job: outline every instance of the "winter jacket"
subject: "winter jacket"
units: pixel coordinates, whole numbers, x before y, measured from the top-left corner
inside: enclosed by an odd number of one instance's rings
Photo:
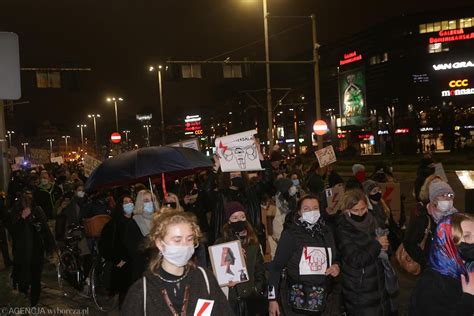
[[[229,301],[237,301],[238,298],[244,299],[258,296],[263,291],[265,284],[265,270],[263,258],[259,244],[254,244],[250,245],[242,246],[245,253],[245,258],[249,281],[240,283],[229,289]],[[220,244],[233,240],[226,240],[222,238],[217,240],[215,244]]]
[[[410,224],[406,232],[403,242],[405,249],[412,259],[421,265],[423,270],[427,265],[428,256],[431,246],[432,238],[435,234],[436,230],[436,224],[432,217],[427,213],[426,206],[424,206],[419,210],[419,214],[415,215],[415,217],[410,220]],[[428,227],[430,220],[431,222],[431,228],[428,235],[425,245],[424,249],[421,249],[420,245],[425,235],[425,231]]]
[[[125,228],[124,242],[126,249],[128,258],[131,258],[130,262],[131,266],[131,282],[134,282],[140,278],[141,278],[143,273],[146,269],[150,256],[149,250],[146,250],[146,237],[142,235],[138,224],[133,220],[126,222]]]
[[[52,183],[50,187],[48,188],[42,185],[38,186],[34,193],[34,198],[36,205],[42,208],[44,212],[48,219],[51,219],[55,217],[54,211],[54,207],[58,199],[63,195],[62,190],[56,184]]]
[[[306,181],[306,185],[310,193],[318,195],[319,193],[324,191],[325,186],[323,178],[317,173],[313,171],[308,174]]]
[[[474,296],[467,293],[463,293],[461,283],[459,280],[441,274],[433,270],[428,268],[422,274],[412,294],[410,303],[409,312],[410,316],[460,316],[472,316],[474,312]]]
[[[366,233],[359,230],[346,219],[345,215],[340,215],[337,221],[337,226],[336,233],[339,250],[342,258],[342,277],[343,293],[347,314],[360,316],[365,315],[369,316],[376,315],[388,315],[390,311],[390,307],[388,294],[385,289],[385,284],[384,269],[381,261],[378,257],[381,250],[381,245],[375,238],[375,232]]]
[[[181,282],[183,287],[189,285],[189,294],[188,305],[184,315],[194,315],[196,308],[199,299],[212,300],[214,304],[210,315],[215,316],[231,316],[233,313],[226,298],[212,273],[206,270],[206,274],[209,281],[210,295],[207,290],[206,282],[202,273],[198,268],[191,268],[188,274]],[[149,271],[144,274],[146,281],[146,305],[147,315],[158,315],[162,316],[173,315],[167,305],[161,292],[165,290],[164,283],[160,278]],[[126,316],[132,315],[137,316],[144,315],[144,301],[143,278],[139,278],[131,287],[128,292],[122,307],[120,314]]]

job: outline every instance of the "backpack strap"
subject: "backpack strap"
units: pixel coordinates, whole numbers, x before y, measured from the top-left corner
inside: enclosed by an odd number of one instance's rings
[[[198,268],[201,272],[202,273],[205,280],[208,293],[210,296],[210,288],[209,281],[207,275],[205,271],[202,267],[198,266]]]
[[[146,279],[144,275],[143,277],[143,299],[144,303],[143,307],[144,311],[144,316],[146,316],[147,312],[146,314],[146,299],[147,295],[146,284]]]

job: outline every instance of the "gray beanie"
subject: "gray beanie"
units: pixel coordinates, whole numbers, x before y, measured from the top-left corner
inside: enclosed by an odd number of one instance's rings
[[[363,188],[366,195],[369,195],[372,190],[376,187],[378,187],[378,183],[372,180],[367,180],[362,183]]]
[[[352,171],[354,175],[358,172],[361,171],[365,171],[365,166],[361,164],[354,164],[352,167]]]
[[[435,198],[442,195],[449,194],[453,194],[454,196],[454,191],[448,183],[442,181],[438,181],[436,182],[432,182],[429,186],[429,197],[430,201],[434,201]]]

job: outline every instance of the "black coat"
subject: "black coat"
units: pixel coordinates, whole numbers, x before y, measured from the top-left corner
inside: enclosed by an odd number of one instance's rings
[[[42,186],[39,186],[34,192],[34,198],[36,205],[41,207],[48,219],[52,219],[57,214],[54,214],[54,208],[56,203],[62,195],[62,191],[60,187],[53,183],[49,190]]]
[[[346,309],[348,315],[381,315],[379,316],[390,314],[390,307],[388,294],[385,289],[384,269],[380,259],[378,257],[381,250],[381,245],[375,238],[375,232],[366,233],[359,230],[348,221],[343,214],[337,220],[337,226],[336,235],[340,253],[342,260],[342,276],[343,292]]]
[[[212,273],[206,270],[207,275],[210,287],[210,295],[208,294],[206,284],[204,277],[199,269],[193,268],[181,282],[182,286],[190,285],[190,289],[188,307],[186,311],[186,315],[194,315],[198,299],[214,300],[214,304],[211,315],[214,316],[232,316],[233,313],[226,298]],[[147,315],[158,315],[163,316],[172,315],[162,295],[162,291],[165,290],[164,282],[148,270],[145,274],[146,279],[147,299]],[[143,279],[139,278],[132,286],[128,292],[122,307],[120,314],[126,316],[133,315],[135,316],[144,315],[144,304]]]
[[[124,242],[128,258],[130,258],[131,270],[131,282],[135,282],[137,280],[142,277],[143,273],[146,269],[150,256],[150,252],[146,248],[146,237],[142,235],[142,234],[138,225],[134,220],[131,220],[126,223],[125,227]]]
[[[409,311],[409,316],[472,316],[474,313],[474,296],[463,292],[462,291],[461,281],[441,274],[430,269],[426,269],[422,274],[412,294]]]
[[[428,214],[425,205],[419,209],[419,214],[415,215],[415,217],[411,218],[410,223],[405,235],[403,242],[405,249],[412,259],[421,265],[422,269],[426,268],[428,257],[429,251],[431,247],[432,237],[436,232],[436,224],[432,217]],[[421,249],[420,245],[425,235],[425,231],[427,228],[429,223],[429,219],[431,222],[431,228],[427,239],[425,245],[424,249]]]

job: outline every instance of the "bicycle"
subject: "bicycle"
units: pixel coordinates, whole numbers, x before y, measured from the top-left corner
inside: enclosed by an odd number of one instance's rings
[[[86,276],[83,265],[83,260],[79,246],[79,242],[84,238],[84,227],[79,225],[71,225],[67,232],[65,240],[65,246],[59,255],[57,266],[57,276],[59,286],[65,296],[72,296],[86,289],[87,297],[93,298],[95,305],[100,311],[105,312],[115,309],[118,303],[117,295],[111,291],[110,287],[108,286],[113,267],[111,263],[102,258],[98,252],[97,244],[95,239],[92,254],[92,266],[87,276]]]

